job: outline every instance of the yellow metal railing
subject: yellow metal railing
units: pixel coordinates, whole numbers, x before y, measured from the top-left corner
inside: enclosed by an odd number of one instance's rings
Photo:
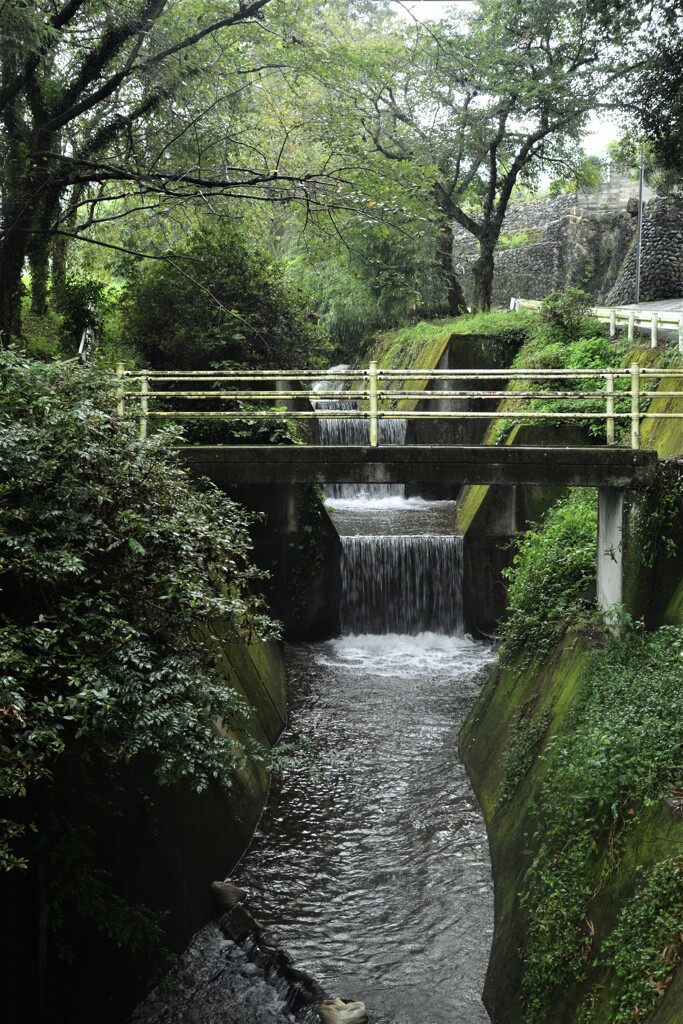
[[[683,391],[661,389],[665,379],[683,378],[683,370],[649,369],[634,363],[627,369],[602,370],[580,369],[384,370],[372,361],[367,369],[336,371],[304,370],[169,371],[127,370],[119,363],[117,413],[123,418],[131,406],[139,421],[141,438],[147,436],[149,421],[217,420],[221,421],[323,419],[358,419],[368,421],[370,446],[378,445],[378,426],[381,419],[436,420],[605,421],[605,443],[614,445],[616,421],[630,421],[630,447],[639,449],[642,419],[683,419]],[[649,411],[647,405],[653,399],[681,399],[681,411]],[[356,408],[312,408],[312,400],[323,401],[352,399]],[[538,400],[551,404],[557,401],[576,403],[577,409],[555,411],[531,407]],[[315,383],[351,386],[351,390],[312,390]],[[507,408],[476,408],[477,402],[495,406],[505,400]],[[418,408],[401,409],[401,402],[419,400]],[[571,384],[561,390],[546,390],[543,385],[559,386],[564,380]],[[581,381],[593,382],[593,390],[581,390]],[[435,402],[442,403],[438,409],[423,408]],[[590,403],[600,403],[601,409],[583,407]],[[207,403],[225,406],[206,410]]]
[[[654,310],[650,308],[608,307],[593,307],[587,311],[588,315],[609,324],[611,337],[616,335],[618,326],[626,326],[628,342],[634,341],[636,327],[649,330],[651,347],[657,349],[660,330],[677,332],[679,352],[683,352],[683,311],[669,310]],[[516,311],[523,309],[538,310],[543,303],[539,300],[530,300],[518,298],[511,298],[510,309]]]

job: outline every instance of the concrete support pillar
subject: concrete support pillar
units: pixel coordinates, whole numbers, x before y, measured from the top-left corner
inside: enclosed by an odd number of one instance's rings
[[[603,487],[599,489],[598,520],[597,579],[597,602],[602,611],[607,612],[616,605],[621,607],[624,603],[623,554],[624,494],[621,489],[612,487]]]

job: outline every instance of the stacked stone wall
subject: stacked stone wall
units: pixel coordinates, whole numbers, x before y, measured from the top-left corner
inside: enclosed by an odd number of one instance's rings
[[[624,297],[612,300],[611,295],[626,296],[629,292],[629,258],[636,234],[638,183],[626,175],[612,173],[610,181],[595,189],[569,193],[558,197],[511,204],[505,218],[501,235],[503,244],[495,254],[493,306],[507,307],[512,296],[542,300],[549,292],[579,286],[594,296],[596,303],[610,301],[635,301]],[[683,294],[683,251],[681,230],[683,226],[675,216],[661,211],[661,200],[653,199],[647,205],[647,223],[654,218],[654,226],[646,228],[648,246],[644,256],[644,279],[647,284],[647,296],[641,288],[641,299]],[[457,225],[454,231],[454,259],[466,293],[470,299],[472,290],[471,269],[479,251],[475,239]],[[648,199],[654,194],[647,188],[644,198]],[[529,236],[526,240],[518,238],[524,231]],[[633,282],[635,259],[630,275]]]
[[[653,199],[645,207],[643,221],[640,286],[639,301],[651,301],[657,299],[680,298],[683,294],[683,210],[664,199]],[[616,281],[605,297],[605,305],[629,304],[636,302],[636,247],[635,237],[625,257]]]

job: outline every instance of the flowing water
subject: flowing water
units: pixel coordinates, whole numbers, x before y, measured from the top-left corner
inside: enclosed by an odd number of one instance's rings
[[[326,416],[318,420],[320,443],[324,445],[369,446],[370,441],[368,420]],[[404,484],[367,484],[360,488],[356,484],[329,483],[324,486],[328,499],[356,500],[360,497],[372,500],[403,497],[405,489]],[[326,412],[346,412],[357,409],[357,403],[347,398],[338,397],[342,386],[325,380],[312,386],[316,396],[312,403],[315,409]],[[380,445],[400,445],[405,442],[407,421],[401,418],[378,420],[378,441]],[[343,371],[349,367],[342,363],[332,370]]]
[[[290,645],[286,651],[290,727],[282,740],[293,743],[295,751],[273,781],[269,800],[251,846],[232,879],[249,891],[248,910],[265,926],[267,936],[331,994],[364,1001],[372,1024],[487,1024],[489,1019],[480,1001],[492,933],[493,900],[485,825],[458,755],[458,734],[492,658],[490,650],[463,635],[461,599],[462,559],[453,502],[425,502],[381,489],[372,493],[346,488],[332,499],[334,518],[342,540],[344,589],[342,613],[345,635],[325,643]],[[203,976],[192,960],[185,977],[218,979],[229,1000],[237,998],[225,965],[229,953],[218,940],[217,958],[204,963]],[[143,1016],[147,1023],[192,1022],[184,1001],[168,1016]],[[287,1016],[260,1016],[248,1008],[237,1024],[285,1020]],[[234,1019],[208,1014],[195,1020],[215,1024]],[[340,434],[330,427],[327,440],[339,444]],[[345,432],[348,420],[327,420]]]
[[[333,994],[365,1000],[373,1024],[482,1024],[489,1020],[480,1002],[492,926],[492,895],[485,828],[457,752],[458,732],[478,687],[478,677],[489,656],[485,649],[464,638],[427,633],[415,638],[393,634],[349,636],[322,644],[291,647],[287,652],[291,710],[289,737],[311,737],[322,777],[312,783],[307,766],[294,762],[274,785],[264,817],[237,879],[250,890],[250,908],[297,963]]]
[[[373,1024],[485,1024],[489,1019],[480,1001],[492,929],[492,890],[485,827],[458,753],[458,733],[492,657],[489,649],[462,635],[462,539],[455,535],[455,503],[373,497],[348,487],[345,499],[330,501],[343,548],[342,637],[325,643],[291,646],[287,649],[290,725],[286,739],[308,738],[319,777],[312,779],[305,761],[294,759],[274,783],[269,803],[237,880],[251,891],[251,909],[298,964],[333,994],[365,1001]]]

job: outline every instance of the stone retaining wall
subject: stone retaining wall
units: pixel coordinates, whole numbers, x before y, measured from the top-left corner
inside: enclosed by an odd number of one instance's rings
[[[612,304],[635,301],[635,238],[636,234],[638,182],[625,175],[613,175],[610,181],[596,189],[571,193],[554,198],[514,203],[509,208],[503,225],[502,244],[496,254],[493,299],[494,306],[507,307],[512,296],[541,299],[551,292],[569,287],[581,287],[595,297],[596,302]],[[640,299],[675,297],[683,293],[683,214],[647,189]],[[454,229],[454,248],[456,267],[469,298],[472,291],[471,267],[477,256],[477,243],[463,228]],[[519,245],[521,233],[527,233],[528,240]]]
[[[683,295],[683,210],[664,199],[653,199],[644,208],[641,259],[641,273],[639,301],[649,301],[657,299],[677,298]],[[605,298],[605,305],[616,305],[636,302],[636,247],[634,238],[625,258],[617,279]]]

